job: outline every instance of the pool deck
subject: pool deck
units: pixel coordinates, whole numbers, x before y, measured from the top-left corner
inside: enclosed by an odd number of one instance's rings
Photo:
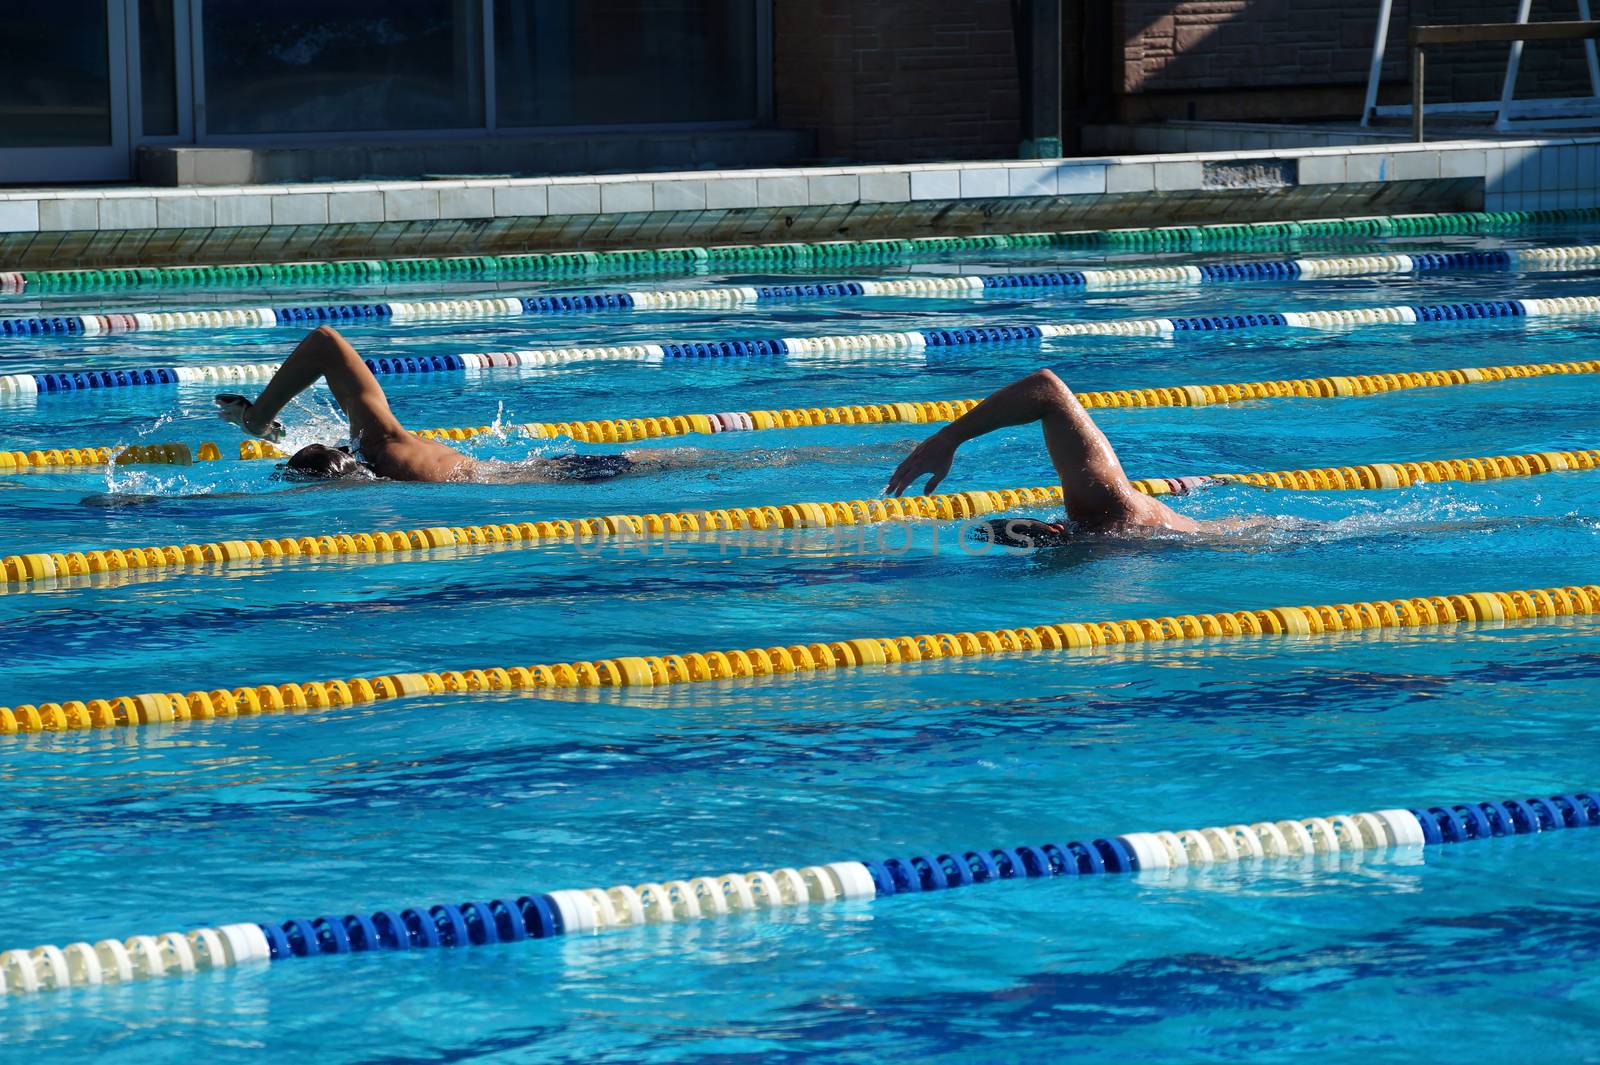
[[[12,270],[447,255],[925,236],[1317,218],[1464,210],[1531,210],[1600,205],[1600,135],[1194,152],[1095,158],[463,180],[390,181],[195,188],[111,187],[0,191],[0,264]]]

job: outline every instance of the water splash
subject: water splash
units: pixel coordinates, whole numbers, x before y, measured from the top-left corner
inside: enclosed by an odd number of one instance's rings
[[[270,463],[205,463],[187,467],[159,466],[119,466],[109,460],[103,468],[104,498],[148,499],[236,491],[269,491],[276,486],[270,477],[275,468]],[[348,437],[348,423],[342,412],[328,399],[318,396],[302,396],[291,402],[292,415],[286,419],[287,434],[277,446],[288,455],[310,443],[343,443]],[[113,454],[132,443],[157,442],[167,426],[180,420],[181,410],[169,410],[138,431],[133,438],[117,442]],[[233,432],[232,427],[222,426],[225,432]],[[231,440],[221,446],[232,447]]]
[[[108,493],[123,491],[122,485],[127,484],[135,471],[129,468],[116,466],[114,456],[128,446],[150,440],[160,434],[164,428],[178,420],[178,410],[172,409],[159,415],[147,425],[137,431],[136,435],[131,439],[117,440],[111,450],[111,454],[103,468],[103,482]]]
[[[286,430],[285,438],[276,445],[287,454],[292,454],[301,448],[314,443],[340,445],[350,441],[349,420],[330,398],[322,393],[308,393],[296,397],[290,404],[291,415],[284,419]]]

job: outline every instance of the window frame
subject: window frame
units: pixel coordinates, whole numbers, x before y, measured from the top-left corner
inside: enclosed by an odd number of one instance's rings
[[[128,74],[128,104],[131,129],[135,146],[169,146],[195,143],[194,128],[194,55],[192,46],[196,32],[191,0],[173,0],[175,84],[176,133],[168,135],[145,133],[143,126],[143,76],[139,0],[127,0],[127,36],[130,53],[130,68]]]
[[[132,173],[134,114],[131,110],[129,86],[138,73],[137,36],[130,36],[130,26],[137,30],[137,0],[105,0],[108,72],[109,143],[101,145],[66,146],[0,147],[0,185],[85,182],[126,180]]]

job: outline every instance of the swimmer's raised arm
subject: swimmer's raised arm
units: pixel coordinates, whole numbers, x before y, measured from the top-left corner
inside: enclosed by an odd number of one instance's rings
[[[291,400],[324,378],[349,422],[351,436],[366,446],[370,446],[369,435],[379,439],[396,436],[405,431],[393,414],[381,385],[354,349],[335,329],[325,325],[309,332],[279,368],[253,404],[226,403],[219,396],[220,416],[256,436],[270,436],[277,415]]]
[[[367,476],[371,474],[394,480],[437,482],[470,478],[475,465],[465,455],[441,443],[407,432],[392,412],[382,387],[352,346],[334,329],[325,325],[310,332],[283,363],[253,404],[238,396],[218,395],[219,416],[253,435],[280,440],[284,431],[274,418],[289,401],[324,378],[346,417],[355,451],[313,443],[289,457],[288,468],[299,474],[324,477]]]
[[[942,428],[916,447],[892,474],[887,491],[898,496],[923,474],[931,474],[925,490],[932,492],[949,472],[956,451],[963,443],[1002,428],[1038,422],[1044,423],[1046,444],[1065,484],[1068,479],[1112,486],[1128,483],[1112,447],[1069,388],[1050,369],[1041,369],[994,392],[961,418]]]
[[[1186,530],[1196,525],[1132,487],[1111,444],[1070,389],[1050,369],[1042,369],[996,391],[975,408],[920,443],[894,471],[886,491],[898,496],[924,475],[930,476],[924,491],[933,492],[948,474],[957,449],[965,442],[998,429],[1035,422],[1042,423],[1045,443],[1062,485],[1068,514],[1074,521],[1091,527],[1112,524],[1148,524]]]

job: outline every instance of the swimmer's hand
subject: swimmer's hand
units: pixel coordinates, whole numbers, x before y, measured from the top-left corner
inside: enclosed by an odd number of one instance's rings
[[[931,494],[950,472],[958,444],[941,430],[917,445],[895,470],[888,483],[885,493],[899,497],[920,478],[930,475],[923,492]]]
[[[218,394],[213,398],[218,407],[218,414],[223,420],[239,427],[247,434],[275,443],[281,441],[286,434],[286,429],[282,422],[275,420],[261,431],[257,431],[251,428],[248,421],[253,405],[244,396],[235,394]]]

